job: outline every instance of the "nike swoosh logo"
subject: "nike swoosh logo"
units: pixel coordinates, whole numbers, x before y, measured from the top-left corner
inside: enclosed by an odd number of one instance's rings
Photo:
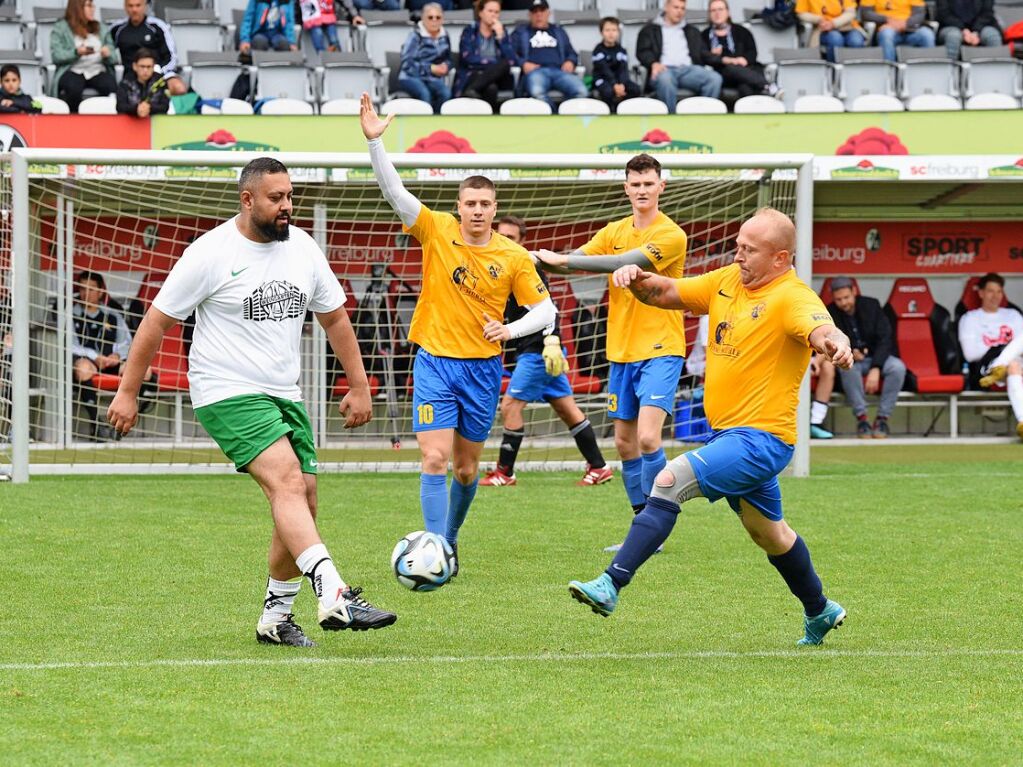
[[[650,398],[652,400],[657,400],[662,399],[666,397],[666,395],[651,395]]]
[[[518,388],[514,388],[509,390],[513,393],[518,393],[522,391],[522,389]]]
[[[457,240],[451,240],[452,244],[458,247],[462,247],[464,246],[463,244],[456,241]]]
[[[723,292],[723,291],[719,289],[718,291],[718,295],[719,295],[726,298],[731,298],[733,297],[728,295]]]
[[[249,268],[250,267],[243,267],[243,268],[236,271],[232,270],[231,273],[231,277],[236,277]]]
[[[612,567],[620,572],[629,573],[629,571],[628,570],[621,567],[616,564],[613,564]]]
[[[620,250],[624,248],[624,246],[613,246],[613,250]]]
[[[691,451],[689,454],[696,458],[706,465],[710,465],[699,455],[698,451]]]

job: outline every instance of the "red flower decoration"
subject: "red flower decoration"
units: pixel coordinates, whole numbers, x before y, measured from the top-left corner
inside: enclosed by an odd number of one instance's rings
[[[1023,158],[1021,158],[1015,162],[1015,166],[1023,168]]]
[[[909,155],[908,151],[896,134],[888,133],[877,127],[869,127],[860,132],[849,137],[836,151],[835,155]]]
[[[445,130],[438,130],[418,140],[415,144],[406,151],[410,153],[477,153],[468,140],[457,136]]]
[[[668,144],[671,142],[670,136],[663,130],[655,128],[647,132],[641,139],[642,143],[657,146]]]
[[[219,129],[210,134],[206,139],[206,143],[220,147],[233,146],[236,142],[236,138],[228,131],[224,129]]]

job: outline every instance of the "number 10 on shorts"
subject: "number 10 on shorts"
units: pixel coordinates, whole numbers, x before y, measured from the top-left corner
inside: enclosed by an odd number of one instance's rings
[[[434,417],[434,407],[430,404],[417,405],[417,419],[419,425],[428,425],[433,423]]]

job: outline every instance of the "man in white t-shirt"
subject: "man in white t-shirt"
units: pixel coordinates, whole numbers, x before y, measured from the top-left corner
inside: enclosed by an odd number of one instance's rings
[[[343,305],[347,298],[321,250],[308,234],[290,224],[293,209],[291,180],[285,165],[266,156],[252,161],[243,169],[239,181],[241,213],[198,238],[175,265],[137,331],[118,391],[107,413],[113,428],[126,435],[137,422],[137,395],[145,371],[168,330],[195,310],[196,326],[189,356],[189,390],[196,417],[235,465],[252,476],[269,499],[274,526],[270,548],[268,584],[256,635],[259,642],[304,647],[314,646],[293,619],[292,608],[304,575],[309,578],[319,602],[318,623],[325,630],[382,628],[395,622],[396,616],[372,606],[342,580],[316,530],[316,458],[311,425],[298,388],[301,331],[306,311],[314,312],[345,371],[351,388],[339,405],[347,429],[365,424],[371,419],[370,389],[354,332]]]
[[[1017,434],[1023,439],[1023,365],[1020,360],[1023,353],[1023,316],[1015,309],[1001,306],[1004,296],[1004,279],[998,274],[990,273],[983,276],[978,283],[978,293],[981,300],[981,307],[964,314],[959,323],[959,340],[966,362],[978,365],[983,376],[980,380],[981,387],[988,388],[1005,379],[1009,398],[1017,424]]]

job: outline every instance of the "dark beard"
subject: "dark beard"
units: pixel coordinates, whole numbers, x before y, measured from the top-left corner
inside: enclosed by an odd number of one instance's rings
[[[268,221],[260,222],[253,221],[255,227],[268,241],[275,242],[283,242],[288,240],[290,235],[290,217],[287,224],[282,229],[277,226],[276,219],[272,219]]]

